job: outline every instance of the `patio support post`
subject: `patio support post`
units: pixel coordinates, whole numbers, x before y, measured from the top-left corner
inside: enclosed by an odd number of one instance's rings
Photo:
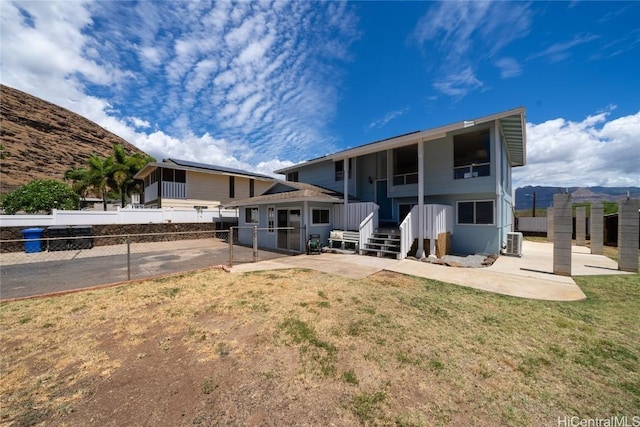
[[[349,162],[347,157],[343,161],[343,171],[344,193],[344,201],[343,224],[343,229],[348,231],[348,217],[349,219],[348,210],[348,200],[349,196],[348,194],[349,184],[348,180],[349,174]]]
[[[416,258],[421,259],[425,258],[424,243],[425,233],[424,190],[424,141],[418,141],[418,243],[416,255]],[[430,251],[429,256],[430,258],[435,257],[435,239],[430,239]]]
[[[252,232],[252,238],[253,258],[253,262],[257,262],[258,260],[258,230],[257,226],[254,226]]]

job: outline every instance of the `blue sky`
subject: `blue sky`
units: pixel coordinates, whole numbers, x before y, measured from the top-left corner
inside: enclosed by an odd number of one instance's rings
[[[0,2],[1,36],[0,81],[86,116],[159,159],[170,157],[248,169],[266,173],[283,166],[391,136],[470,119],[521,106],[527,107],[528,165],[513,171],[516,185],[586,186],[591,185],[640,185],[640,2],[247,2],[229,2],[6,1]]]

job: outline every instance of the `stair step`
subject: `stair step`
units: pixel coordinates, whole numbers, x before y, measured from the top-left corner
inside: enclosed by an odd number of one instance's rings
[[[399,245],[389,244],[385,244],[369,242],[364,245],[364,248],[368,249],[372,249],[375,250],[380,249],[393,250],[397,252],[400,252],[400,247]]]
[[[360,250],[360,254],[363,255],[375,254],[379,257],[382,257],[384,255],[392,255],[396,258],[398,259],[400,254],[399,251],[394,251],[379,249],[365,248],[361,248]]]
[[[373,243],[373,241],[380,241],[387,242],[385,241],[393,242],[397,242],[399,243],[401,239],[400,238],[396,238],[378,237],[370,237],[368,240]]]

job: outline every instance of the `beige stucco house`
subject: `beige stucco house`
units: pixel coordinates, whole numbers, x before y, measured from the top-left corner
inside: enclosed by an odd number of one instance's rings
[[[135,179],[144,181],[144,206],[148,208],[186,208],[217,209],[221,206],[237,200],[249,198],[261,194],[274,183],[274,179],[268,176],[231,168],[187,161],[176,159],[166,159],[161,162],[153,162],[148,164],[135,175]]]

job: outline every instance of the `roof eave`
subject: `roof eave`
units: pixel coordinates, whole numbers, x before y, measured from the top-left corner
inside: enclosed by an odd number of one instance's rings
[[[509,117],[519,115],[522,132],[522,149],[524,153],[525,139],[525,107],[518,107],[516,108],[471,120],[467,120],[419,132],[402,135],[394,138],[390,138],[376,143],[372,143],[334,153],[318,158],[274,171],[275,173],[282,174],[299,169],[300,167],[325,161],[335,161],[360,156],[415,143],[422,141],[424,142],[442,138],[446,136],[449,132],[455,131]],[[521,161],[511,166],[519,166],[524,165],[524,154]]]
[[[207,169],[178,165],[174,163],[169,164],[156,162],[157,163],[149,163],[134,175],[134,179],[143,179],[152,172],[154,168],[167,168],[194,172],[198,172],[215,175],[234,176],[269,182],[277,180],[278,179],[260,175],[234,173],[212,169]]]
[[[236,202],[229,203],[224,205],[224,208],[234,208],[250,206],[267,205],[272,205],[298,203],[304,202],[325,203],[343,203],[343,199],[337,199],[339,198],[332,199],[320,197],[298,197],[296,198],[270,199],[268,200],[254,200],[248,199],[240,200]]]

